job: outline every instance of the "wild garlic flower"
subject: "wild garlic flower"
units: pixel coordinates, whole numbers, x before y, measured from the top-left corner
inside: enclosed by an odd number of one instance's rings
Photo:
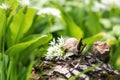
[[[107,5],[109,7],[115,7],[120,8],[120,0],[101,0],[101,3]]]
[[[93,11],[97,12],[101,10],[108,10],[108,11],[112,9],[112,7],[119,8],[120,8],[120,0],[101,0],[100,2],[96,1],[94,1],[94,4],[92,8]]]
[[[61,37],[57,39],[57,40],[56,42],[54,38],[49,44],[50,44],[50,45],[47,50],[46,59],[49,60],[50,60],[55,57],[58,59],[61,59],[64,53],[63,46],[64,48],[64,39]]]
[[[94,1],[94,4],[92,8],[92,11],[97,12],[98,12],[102,10],[110,10],[110,7],[106,6],[106,5],[101,3],[97,1]]]
[[[0,4],[0,8],[7,10],[9,7],[9,6],[3,3],[2,4],[1,6]]]
[[[90,0],[84,0],[84,2],[87,6],[88,5],[90,4]]]
[[[44,14],[56,16],[55,17],[61,18],[61,14],[59,10],[55,8],[43,8],[38,11],[38,15],[43,15],[41,14],[45,15]]]
[[[22,6],[26,6],[30,5],[30,0],[18,0],[18,2],[20,2]]]

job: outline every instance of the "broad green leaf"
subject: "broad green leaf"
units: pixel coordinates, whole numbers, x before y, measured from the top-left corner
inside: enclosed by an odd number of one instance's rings
[[[0,53],[0,80],[6,80],[6,76],[5,76],[7,73],[7,69],[9,60],[7,55],[5,54]]]
[[[31,8],[27,8],[27,11],[25,15],[25,18],[22,31],[24,35],[28,30],[29,30],[33,22],[35,16],[36,10]]]
[[[112,47],[112,51],[115,47],[116,48],[114,52],[113,50],[111,54],[111,59],[110,63],[111,63],[113,67],[119,70],[120,70],[120,53],[119,55],[120,51],[120,43],[117,43],[119,46],[114,47],[116,46]]]
[[[20,40],[24,35],[30,28],[33,22],[33,21],[35,14],[36,10],[35,10],[31,8],[27,8],[26,14],[25,12],[24,14],[23,9],[20,9],[19,11],[14,17],[13,21],[10,26],[10,32],[9,36],[11,37],[8,38],[9,42],[8,45],[11,46],[15,44],[20,42]]]
[[[13,21],[10,26],[10,33],[8,35],[10,36],[9,43],[10,46],[15,45],[13,44],[18,43],[18,41],[20,38],[22,34],[21,33],[22,29],[21,31],[23,24],[25,15],[24,14],[22,8],[14,17]]]
[[[46,44],[53,38],[51,37],[53,36],[49,35],[45,37],[44,37],[30,45],[30,46],[26,48],[27,49],[21,52],[25,54],[22,55],[25,55],[21,57],[21,61],[22,59],[23,61],[27,59],[25,58],[28,57],[31,53],[32,55],[32,53],[37,47],[41,47],[41,46]],[[33,54],[35,55],[34,52]],[[39,53],[42,54],[44,53]]]
[[[84,36],[84,34],[81,28],[79,28],[81,27],[77,25],[72,19],[69,15],[69,14],[64,11],[63,8],[58,5],[57,6],[57,7],[61,12],[63,20],[67,27],[66,26],[66,30],[67,34],[71,36],[72,37],[78,38],[78,39]]]
[[[38,37],[43,35],[41,34],[33,34],[31,35],[30,35],[22,39],[21,42],[25,42],[36,39]]]
[[[8,24],[9,26],[12,21],[13,16],[17,13],[20,8],[17,7],[19,7],[19,3],[16,1],[7,1],[6,4],[10,7],[8,11],[7,10],[7,15],[9,15],[8,18],[7,22]]]
[[[100,24],[99,18],[95,13],[89,12],[88,17],[88,21],[86,23],[87,27],[86,25],[88,32],[89,30],[89,34],[93,35],[100,32],[102,29],[101,25]]]
[[[91,37],[89,37],[83,40],[83,42],[87,44],[91,44],[96,41],[99,40],[101,40],[105,35],[105,33],[103,32],[100,33],[95,35]]]
[[[70,16],[66,13],[64,13],[63,16],[63,18],[66,24],[67,24],[66,31],[68,31],[68,34],[71,36],[79,39],[79,38],[83,37],[83,32],[81,28],[76,24],[75,23]]]
[[[69,13],[72,18],[75,22],[76,24],[80,25],[80,26],[82,29],[83,31],[85,29],[84,24],[86,14],[85,13],[85,8],[76,7],[72,7],[72,9]]]
[[[0,6],[4,1],[5,0],[0,0]]]
[[[14,45],[7,50],[6,53],[7,54],[8,54],[10,58],[13,57],[17,58],[21,58],[22,60],[23,56],[25,59],[27,55],[27,58],[32,52],[32,51],[38,47],[38,46],[43,45],[49,41],[52,37],[51,35],[44,35],[37,37],[37,38],[30,41],[21,43]],[[20,60],[19,59],[19,61],[20,61]]]
[[[5,30],[6,22],[5,24],[6,20],[6,14],[5,10],[4,10],[0,8],[0,50],[1,52],[2,45],[2,41],[4,36],[2,35],[6,35],[4,33],[6,32],[4,32]]]
[[[37,51],[36,49],[33,53],[37,56],[35,57],[39,56],[37,57],[41,56],[45,56],[46,52],[48,48],[48,44],[47,44],[40,46],[40,47]]]

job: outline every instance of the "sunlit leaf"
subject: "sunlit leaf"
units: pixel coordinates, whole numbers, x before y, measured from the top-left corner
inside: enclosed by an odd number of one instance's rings
[[[25,37],[20,41],[25,42],[30,41],[35,39],[43,35],[41,34],[33,34],[31,35],[30,35],[26,37]]]
[[[89,37],[83,40],[83,42],[87,44],[91,44],[96,41],[101,40],[105,35],[105,33],[103,32],[98,34],[97,34],[91,37]]]
[[[116,25],[113,27],[113,32],[115,36],[116,34],[117,38],[120,34],[120,25]]]
[[[26,56],[30,55],[34,49],[35,49],[39,46],[45,44],[51,39],[51,35],[44,35],[40,36],[35,39],[30,41],[17,44],[9,48],[6,52],[7,55],[8,53],[9,57],[21,58],[23,58],[21,59],[26,58]]]
[[[101,19],[100,20],[100,21],[104,27],[106,29],[110,29],[111,27],[111,23],[109,19],[103,19],[105,18]]]
[[[29,30],[33,22],[35,16],[36,10],[31,8],[28,8],[26,13],[25,16],[23,27],[22,31],[24,35],[28,30]]]
[[[89,34],[93,35],[100,32],[102,29],[101,24],[100,26],[99,18],[95,13],[89,12],[88,17],[88,21],[86,23],[87,26],[86,26],[89,32]]]
[[[42,46],[43,47],[42,45],[44,45],[49,42],[52,38],[52,36],[50,35],[48,35],[44,37],[35,42],[28,47],[26,48],[27,49],[21,52],[26,54],[23,54],[25,56],[20,57],[22,58],[20,59],[24,61],[29,54],[32,54],[33,51],[38,47]],[[34,56],[35,54],[33,52]],[[39,53],[42,54],[44,53]],[[21,54],[21,55],[22,55],[22,54]]]
[[[0,50],[1,52],[2,45],[3,35],[5,35],[5,30],[6,22],[5,24],[6,20],[6,15],[5,10],[4,10],[0,8]]]
[[[77,25],[72,19],[69,15],[69,14],[65,12],[63,8],[57,5],[57,6],[60,10],[62,14],[63,20],[65,22],[66,26],[66,31],[69,36],[74,37],[79,39],[80,38],[84,36],[84,34],[81,28],[79,28],[81,27]]]
[[[16,43],[17,43],[21,36],[21,29],[23,24],[24,18],[25,15],[24,15],[22,10],[21,9],[18,13],[18,14],[15,15],[13,21],[10,26],[10,33],[7,35],[9,35],[8,38],[9,36],[8,41],[9,42],[8,45],[11,46]]]
[[[8,18],[8,22],[7,20],[8,25],[10,25],[12,21],[12,19],[17,12],[18,12],[19,8],[17,7],[19,7],[19,3],[17,1],[13,0],[14,1],[8,1],[5,3],[9,6],[9,10],[7,11],[7,15],[9,15]],[[17,11],[17,9],[18,9],[18,10]]]
[[[120,69],[120,53],[119,55],[120,51],[120,45],[118,46],[117,47],[116,51],[112,52],[114,51],[112,51],[111,61],[110,62],[114,68],[118,69],[119,71]]]
[[[5,0],[0,0],[0,6],[4,1]]]
[[[8,39],[9,39],[9,41],[8,45],[10,46],[19,42],[20,40],[24,35],[30,28],[32,24],[35,14],[36,11],[34,9],[28,8],[25,14],[23,11],[23,9],[19,10],[19,11],[14,17],[13,21],[10,26],[10,31],[9,35],[10,35]]]
[[[67,32],[68,30],[68,34],[71,36],[79,39],[79,38],[83,37],[83,32],[81,28],[76,24],[74,22],[68,14],[66,14],[68,13],[64,14],[64,19],[67,25],[66,30]]]

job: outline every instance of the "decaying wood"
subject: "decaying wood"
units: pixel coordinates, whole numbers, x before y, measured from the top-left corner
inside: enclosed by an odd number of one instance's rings
[[[65,80],[70,78],[75,75],[76,75],[85,70],[97,64],[102,62],[102,64],[91,71],[88,72],[79,76],[76,80],[120,80],[120,73],[112,68],[112,66],[108,63],[110,58],[110,47],[106,42],[98,41],[94,43],[92,48],[91,51],[84,55],[82,55],[82,51],[85,47],[86,45],[82,43],[82,39],[79,41],[75,39],[71,38],[72,41],[68,40],[65,45],[65,51],[66,49],[69,55],[69,52],[72,52],[73,54],[64,59],[56,60],[57,59],[49,60],[41,59],[43,60],[39,63],[41,64],[35,64],[34,71],[33,73],[36,74],[40,73],[39,75],[39,79],[37,76],[36,80]],[[68,43],[70,42],[71,44]]]

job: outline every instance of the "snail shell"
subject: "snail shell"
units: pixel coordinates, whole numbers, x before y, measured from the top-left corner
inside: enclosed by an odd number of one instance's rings
[[[77,46],[79,42],[80,41],[75,38],[70,38],[66,40],[65,43],[64,47],[65,51],[75,53],[76,55],[77,51],[78,53]]]

